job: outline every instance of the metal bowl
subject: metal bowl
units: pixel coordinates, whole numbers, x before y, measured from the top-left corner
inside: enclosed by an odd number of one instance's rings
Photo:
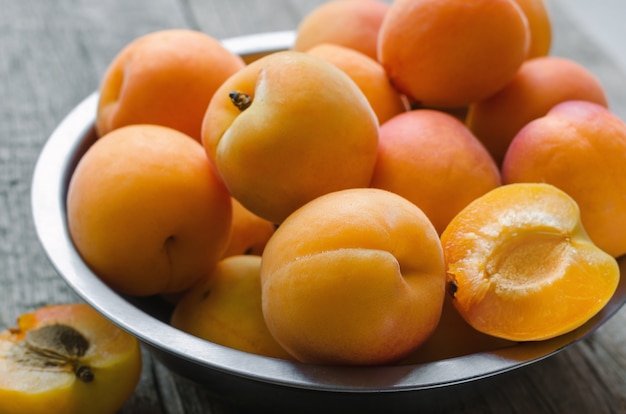
[[[50,136],[42,150],[35,168],[32,185],[32,210],[37,233],[44,250],[59,273],[76,293],[104,316],[139,339],[154,356],[173,371],[205,386],[213,392],[241,406],[290,412],[347,412],[379,412],[383,409],[387,412],[443,406],[447,402],[493,380],[502,381],[504,374],[544,359],[587,336],[609,319],[626,302],[626,283],[622,280],[613,298],[601,312],[579,329],[548,341],[523,343],[500,349],[420,364],[377,367],[331,367],[299,364],[242,352],[205,341],[173,328],[167,322],[172,308],[156,298],[136,298],[120,295],[103,283],[85,264],[75,249],[68,233],[66,218],[66,195],[69,179],[79,159],[95,140],[94,125],[98,96],[94,92],[71,111]],[[245,57],[257,56],[290,47],[294,39],[294,32],[278,32],[223,40],[230,50]],[[620,271],[626,270],[626,261],[623,257],[620,261]]]

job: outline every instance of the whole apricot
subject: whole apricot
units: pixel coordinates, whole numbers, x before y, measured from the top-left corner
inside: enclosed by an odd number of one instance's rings
[[[447,272],[448,287],[456,309],[469,324],[481,332],[511,341],[527,341],[544,340],[572,331],[585,323],[602,309],[616,290],[620,276],[619,268],[616,260],[593,243],[583,228],[577,203],[563,191],[552,185],[543,183],[520,183],[500,186],[474,201],[455,217],[441,236]]]
[[[100,138],[83,155],[70,179],[67,197],[67,216],[69,233],[78,251],[88,266],[106,283],[118,291],[133,295],[148,295],[183,291],[205,276],[223,255],[229,238],[231,223],[231,197],[212,168],[202,145],[189,136],[170,128],[154,125],[133,125],[119,128]]]
[[[333,0],[322,4],[311,11],[301,20],[296,32],[296,38],[292,50],[305,51],[322,43],[330,43],[350,48],[366,55],[373,59],[377,59],[377,47],[378,35],[380,27],[389,7],[385,2],[378,0]]]
[[[229,191],[242,205],[253,213],[269,221],[278,224],[297,208],[322,194],[347,188],[366,187],[369,183],[376,158],[378,139],[378,123],[376,115],[364,94],[347,74],[329,62],[303,52],[283,51],[266,56],[250,64],[227,80],[216,93],[207,110],[203,125],[202,136],[203,143],[212,162]]]
[[[379,31],[378,58],[396,88],[416,103],[432,107],[462,107],[495,93],[510,81],[526,58],[530,42],[530,36],[527,18],[514,0],[479,0],[469,1],[447,0],[396,0],[391,4]]]
[[[263,313],[269,330],[280,344],[297,359],[306,363],[354,365],[367,365],[391,363],[409,354],[431,335],[439,321],[445,293],[443,256],[437,232],[422,211],[412,203],[398,195],[381,189],[360,188],[339,191],[321,196],[299,208],[283,222],[268,243],[262,257],[261,273]]]
[[[57,413],[78,414],[87,412],[105,414],[117,412],[131,395],[139,381],[142,367],[141,352],[138,340],[111,323],[86,304],[75,303],[59,305],[49,305],[19,316],[16,326],[0,333],[0,412],[10,414],[38,414]]]
[[[554,185],[569,194],[578,204],[585,229],[595,244],[615,257],[626,254],[626,239],[623,235],[626,230],[626,124],[606,107],[586,101],[567,101],[556,106],[544,116],[531,122],[517,134],[507,152],[502,167],[503,182],[508,183],[531,182],[544,182]]]
[[[202,32],[184,29],[168,29],[150,33],[134,40],[121,50],[109,65],[101,81],[96,121],[96,132],[101,136],[121,126],[146,123],[167,126],[178,130],[200,141],[201,122],[213,92],[231,75],[245,66],[241,58],[228,50],[217,40]]]
[[[368,100],[377,116],[379,123],[382,124],[394,116],[409,110],[408,102],[391,84],[385,70],[379,62],[358,51],[341,46],[328,43],[315,46],[306,52],[330,62],[342,70],[357,84]]]
[[[490,97],[470,105],[466,121],[469,128],[486,146],[498,164],[501,165],[505,153],[515,135],[529,122],[543,116],[557,104],[569,100],[585,100],[606,106],[608,103],[604,87],[593,73],[575,61],[565,58],[548,56],[527,60],[511,81],[499,91]]]
[[[548,8],[545,0],[515,0],[522,10],[527,18],[529,26],[530,36],[530,44],[527,56],[528,59],[549,55],[552,44],[552,24]]]
[[[243,351],[265,356],[284,359],[293,359],[276,341],[270,333],[265,322],[262,311],[260,274],[261,256],[253,255],[230,256],[220,261],[210,274],[185,294],[175,307],[171,319],[172,326],[198,337],[229,347]]]
[[[398,193],[415,204],[426,214],[439,233],[443,231],[451,219],[463,208],[473,200],[501,184],[500,171],[491,156],[480,142],[463,123],[451,115],[437,110],[417,109],[396,116],[381,126],[377,161],[370,186]]]
[[[275,228],[274,224],[254,214],[241,205],[236,199],[232,198],[232,222],[229,242],[223,257],[247,254],[257,255],[261,255],[267,242],[274,232]]]

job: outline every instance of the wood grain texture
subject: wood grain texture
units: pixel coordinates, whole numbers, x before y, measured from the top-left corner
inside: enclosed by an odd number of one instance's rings
[[[34,165],[41,147],[54,128],[77,103],[98,87],[99,80],[109,62],[122,47],[136,37],[157,29],[184,27],[201,30],[219,39],[260,32],[295,29],[302,18],[323,0],[112,0],[96,2],[87,0],[0,0],[0,161],[0,330],[12,326],[17,316],[42,305],[79,300],[57,274],[39,245],[32,222],[30,208],[30,182]],[[450,397],[457,413],[617,413],[626,411],[626,308],[589,338],[544,361],[520,370],[487,391],[479,391],[471,398]],[[168,414],[191,413],[231,414],[236,412],[203,387],[174,375],[144,352],[144,367],[140,384],[121,412],[125,414],[160,413]],[[555,0],[549,2],[555,30],[554,54],[577,59],[596,74],[607,88],[612,108],[622,119],[626,119],[626,78],[599,48],[578,31]]]

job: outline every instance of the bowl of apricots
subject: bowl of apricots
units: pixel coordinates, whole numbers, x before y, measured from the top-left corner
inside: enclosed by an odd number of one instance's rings
[[[111,321],[139,339],[163,364],[237,405],[291,412],[405,410],[444,404],[449,395],[501,380],[507,373],[550,356],[591,334],[620,309],[626,300],[626,283],[619,277],[626,268],[626,124],[610,110],[602,84],[578,62],[550,55],[551,26],[542,0],[485,0],[468,3],[449,0],[397,0],[390,4],[369,0],[341,0],[326,3],[304,18],[297,30],[218,40],[194,30],[165,30],[147,34],[128,44],[110,64],[97,91],[78,104],[56,128],[42,150],[34,172],[32,192],[34,223],[42,245],[58,272],[82,299]]]

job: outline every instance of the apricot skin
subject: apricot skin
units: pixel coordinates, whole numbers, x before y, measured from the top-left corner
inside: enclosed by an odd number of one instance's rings
[[[414,350],[432,334],[439,320],[445,294],[443,260],[440,242],[435,229],[419,208],[400,196],[383,190],[362,188],[339,191],[322,196],[308,203],[288,217],[277,230],[263,253],[261,271],[263,313],[268,327],[276,339],[289,353],[302,362],[323,364],[368,365],[390,363],[398,360]]]
[[[153,125],[134,125],[117,129],[96,141],[81,158],[70,180],[67,198],[68,228],[75,246],[85,262],[104,282],[123,293],[142,296],[163,293],[175,293],[185,290],[207,274],[224,253],[230,233],[232,208],[229,194],[212,169],[202,146],[192,138],[170,128]]]
[[[533,120],[543,116],[557,104],[570,100],[586,100],[608,107],[607,96],[601,83],[590,71],[576,62],[565,58],[549,56],[527,60],[522,66],[511,82],[499,91],[486,99],[470,105],[466,122],[471,131],[483,142],[500,166],[507,149],[516,134],[527,124]]]
[[[478,331],[512,341],[531,341],[548,339],[574,330],[589,320],[608,302],[617,287],[620,276],[617,261],[593,243],[583,228],[577,204],[571,197],[553,185],[542,183],[520,183],[501,186],[474,201],[454,218],[441,237],[445,260],[449,290],[455,307],[466,321]]]
[[[419,104],[431,107],[455,108],[464,106],[493,94],[509,82],[526,58],[530,41],[530,37],[527,19],[518,5],[511,0],[476,0],[472,1],[444,0],[396,0],[391,4],[379,32],[378,59],[386,70],[394,86],[411,100]]]
[[[623,234],[626,229],[626,124],[604,106],[584,101],[568,101],[555,106],[547,115],[532,122],[522,129],[513,140],[503,163],[502,174],[505,183],[529,182],[546,182],[563,190],[575,200],[580,208],[583,225],[594,243],[614,257],[626,254],[626,239]]]
[[[398,115],[381,126],[377,161],[370,186],[387,190],[399,194],[415,204],[427,215],[439,233],[443,231],[451,219],[470,202],[501,184],[500,173],[496,164],[479,140],[470,132],[464,124],[449,114],[436,110],[418,109]]]
[[[207,277],[187,292],[177,304],[172,315],[171,322],[172,326],[203,339],[239,350],[269,357],[292,360],[291,356],[279,345],[270,333],[265,323],[262,312],[260,275],[261,256],[251,255],[237,255],[221,260]]]
[[[302,52],[284,51],[269,55],[254,62],[227,80],[216,93],[207,110],[203,125],[202,141],[213,165],[233,197],[254,214],[274,223],[278,224],[297,208],[322,194],[347,188],[366,187],[369,183],[375,162],[378,139],[378,122],[371,106],[358,86],[342,70],[322,59]],[[243,111],[231,101],[230,93],[234,91],[250,96],[251,104]]]
[[[199,141],[203,116],[213,93],[230,75],[244,67],[244,62],[240,57],[225,49],[219,41],[202,32],[180,29],[171,29],[153,32],[143,36],[126,45],[111,62],[101,81],[96,123],[96,129],[99,136],[104,135],[112,130],[126,125],[147,123],[167,126],[178,130],[194,138]]]
[[[527,59],[549,55],[552,44],[552,24],[548,9],[545,0],[515,0],[526,16],[528,21],[531,40],[527,56]]]
[[[306,51],[308,53],[326,60],[335,65],[342,70],[357,84],[368,100],[374,111],[380,124],[384,123],[396,115],[405,112],[409,109],[407,100],[394,89],[383,67],[375,60],[355,50],[338,45],[330,44],[320,44]]]
[[[297,51],[306,51],[315,46],[326,43],[331,43],[359,51],[373,59],[377,59],[377,47],[378,35],[383,19],[390,5],[378,0],[334,0],[322,4],[305,16],[301,21],[296,33],[296,38],[293,49]]]

